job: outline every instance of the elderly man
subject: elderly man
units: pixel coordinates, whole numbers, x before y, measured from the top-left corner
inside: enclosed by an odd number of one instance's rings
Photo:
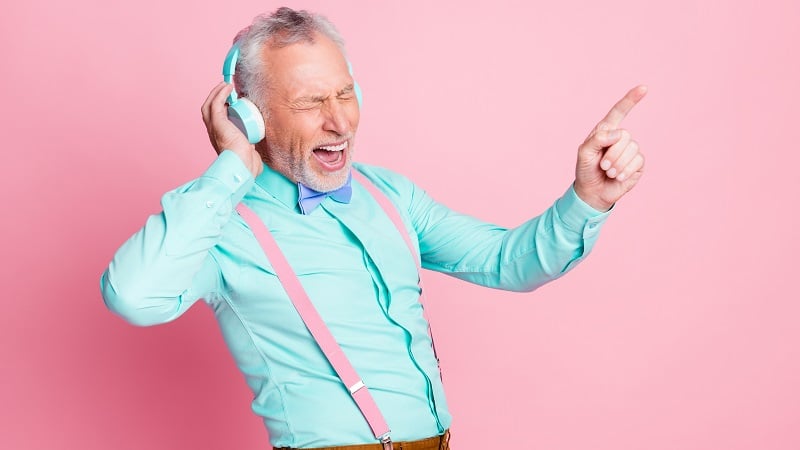
[[[385,169],[352,163],[359,120],[358,88],[351,76],[340,36],[325,18],[307,12],[281,8],[270,16],[260,16],[236,37],[235,86],[224,82],[212,89],[201,110],[217,159],[196,179],[163,196],[163,212],[150,217],[143,228],[119,249],[100,283],[107,307],[135,325],[149,325],[172,321],[201,299],[212,307],[229,348],[254,394],[253,411],[263,418],[274,448],[447,449],[451,420],[430,335],[420,302],[419,265],[488,287],[526,292],[565,273],[589,253],[610,207],[637,183],[642,174],[643,157],[629,133],[619,128],[624,115],[646,94],[643,86],[630,91],[595,128],[579,147],[575,181],[549,210],[514,229],[506,229],[448,210],[403,176]],[[242,118],[225,105],[241,102],[240,96],[252,101],[263,136],[240,132]]]

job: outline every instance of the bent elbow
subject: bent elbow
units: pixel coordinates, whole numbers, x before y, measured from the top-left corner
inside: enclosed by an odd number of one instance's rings
[[[128,288],[123,290],[117,289],[108,278],[108,271],[101,278],[101,293],[106,307],[113,313],[132,325],[144,327],[165,323],[170,321],[177,317],[175,305],[167,305],[162,302],[157,302],[135,289]]]
[[[531,292],[563,275],[564,271],[555,270],[544,262],[540,260],[536,265],[524,264],[521,263],[511,264],[501,267],[499,274],[499,278],[502,289],[514,292],[524,293]]]
[[[529,280],[522,280],[513,284],[509,284],[506,290],[513,292],[522,293],[528,293],[533,291],[537,289],[543,285],[547,283],[547,281],[539,281],[533,282]]]

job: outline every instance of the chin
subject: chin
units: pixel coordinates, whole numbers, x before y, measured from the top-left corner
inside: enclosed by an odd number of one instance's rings
[[[321,174],[317,173],[309,174],[312,176],[305,176],[301,182],[312,189],[321,192],[329,192],[341,188],[346,182],[351,168],[350,163],[343,168],[332,173]]]

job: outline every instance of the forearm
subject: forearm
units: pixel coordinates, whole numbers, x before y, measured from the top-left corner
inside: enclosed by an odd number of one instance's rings
[[[149,325],[167,322],[181,315],[197,300],[217,292],[219,284],[219,274],[210,250],[219,242],[223,229],[230,220],[235,206],[252,184],[252,177],[236,155],[226,153],[222,154],[201,177],[164,195],[162,199],[163,212],[150,217],[144,226],[120,247],[101,279],[101,291],[105,302],[109,309],[135,325]]]
[[[434,212],[434,215],[442,215],[438,227],[428,227],[431,236],[420,239],[425,250],[423,266],[430,269],[440,271],[461,279],[489,287],[515,291],[530,291],[565,274],[589,254],[598,236],[599,231],[608,214],[598,212],[580,200],[571,188],[556,203],[540,215],[513,229],[507,229],[484,223],[458,214]],[[445,228],[449,231],[447,236],[434,228]]]

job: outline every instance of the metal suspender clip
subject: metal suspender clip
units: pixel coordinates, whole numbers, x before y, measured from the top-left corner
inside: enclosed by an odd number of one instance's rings
[[[383,436],[380,437],[380,441],[383,446],[383,450],[393,450],[393,445],[390,436],[390,432],[386,432]]]

